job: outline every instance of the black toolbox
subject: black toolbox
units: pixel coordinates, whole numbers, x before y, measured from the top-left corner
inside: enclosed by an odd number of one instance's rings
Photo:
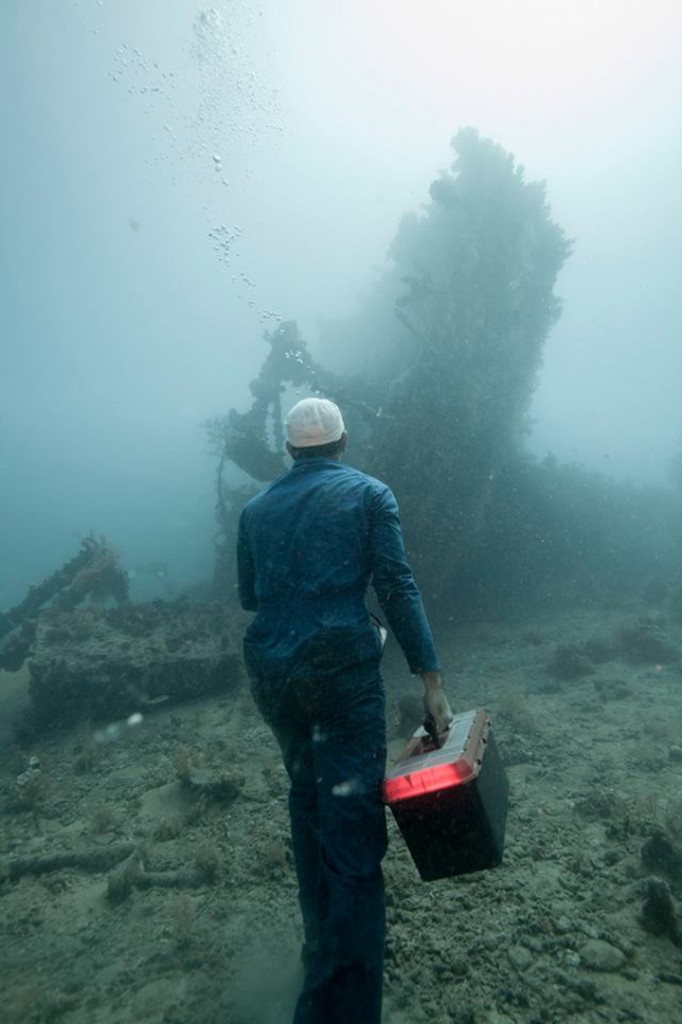
[[[489,716],[480,708],[454,716],[443,747],[435,747],[424,729],[417,730],[405,756],[387,774],[384,784],[384,795],[405,840],[422,879],[433,880],[497,866],[502,860],[508,800],[508,781],[493,739]]]

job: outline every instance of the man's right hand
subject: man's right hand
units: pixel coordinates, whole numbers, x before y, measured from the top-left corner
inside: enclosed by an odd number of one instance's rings
[[[446,732],[453,718],[453,714],[447,697],[444,690],[441,672],[426,672],[421,674],[425,689],[425,705],[427,713],[431,715],[435,723],[437,732],[440,736]]]

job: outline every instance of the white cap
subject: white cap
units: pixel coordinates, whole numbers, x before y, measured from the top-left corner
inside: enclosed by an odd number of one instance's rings
[[[299,401],[289,412],[285,420],[289,443],[296,448],[302,448],[328,444],[340,439],[345,429],[341,412],[336,404],[327,399],[312,397]]]

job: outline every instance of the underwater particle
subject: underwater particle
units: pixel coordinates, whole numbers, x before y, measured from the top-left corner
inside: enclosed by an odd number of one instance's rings
[[[205,60],[220,47],[222,36],[223,19],[219,11],[215,7],[199,10],[193,23],[194,43],[194,56],[200,60]]]
[[[113,742],[119,738],[121,734],[121,728],[120,723],[109,723],[104,728],[97,730],[94,734],[94,741],[101,744]]]
[[[316,724],[313,728],[312,735],[312,739],[313,743],[321,743],[326,742],[327,736],[325,732]]]
[[[278,322],[282,320],[282,314],[278,313],[278,312],[266,309],[262,309],[260,312],[261,321],[265,322],[271,319],[278,321]]]
[[[229,264],[232,253],[232,245],[241,236],[241,231],[236,224],[231,228],[224,224],[215,227],[209,231],[209,237],[213,243],[214,250],[218,256],[219,261]]]
[[[105,726],[94,733],[94,741],[98,744],[107,744],[115,742],[122,739],[128,729],[134,728],[142,723],[143,717],[139,712],[131,714],[127,719],[109,723]]]
[[[337,784],[332,787],[332,796],[347,797],[355,793],[359,790],[359,780],[354,778]]]

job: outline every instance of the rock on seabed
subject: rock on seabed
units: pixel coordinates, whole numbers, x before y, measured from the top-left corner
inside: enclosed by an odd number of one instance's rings
[[[617,972],[624,966],[626,957],[619,949],[602,940],[592,938],[581,947],[579,954],[584,966],[592,970],[602,972]]]

